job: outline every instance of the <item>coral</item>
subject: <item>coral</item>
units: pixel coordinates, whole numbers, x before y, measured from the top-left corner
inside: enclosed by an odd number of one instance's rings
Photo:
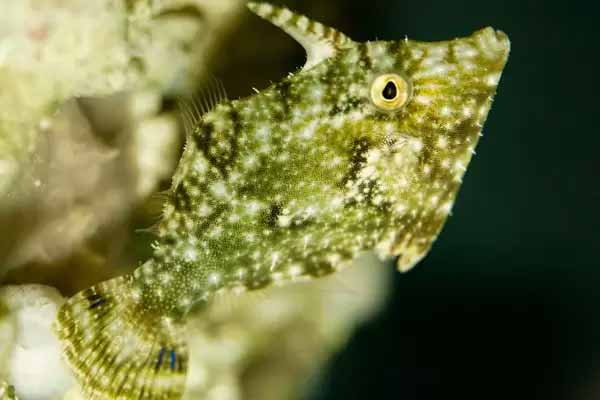
[[[104,0],[91,3],[81,0],[10,1],[4,2],[0,22],[0,146],[0,225],[17,227],[11,236],[0,239],[0,277],[9,269],[33,263],[50,264],[81,253],[90,253],[88,239],[104,234],[112,237],[127,223],[126,216],[164,180],[168,179],[177,160],[181,139],[175,114],[162,109],[163,96],[183,94],[193,89],[206,75],[212,54],[230,27],[242,5],[240,0],[221,1],[218,6],[202,0],[150,2],[140,1],[133,2]]]
[[[39,400],[57,398],[74,384],[69,371],[61,359],[60,345],[57,338],[52,332],[51,327],[58,308],[62,302],[62,298],[56,290],[45,286],[33,285],[25,286],[7,286],[0,288],[0,306],[5,310],[0,320],[0,336],[3,340],[0,350],[0,381],[4,380],[15,386],[20,397],[24,399]]]

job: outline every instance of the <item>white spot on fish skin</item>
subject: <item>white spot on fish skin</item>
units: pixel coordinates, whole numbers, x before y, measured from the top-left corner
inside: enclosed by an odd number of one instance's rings
[[[414,101],[418,103],[426,106],[431,104],[432,102],[432,98],[429,96],[421,95],[417,95],[416,97],[415,95]]]
[[[289,227],[291,223],[292,217],[288,215],[280,215],[278,218],[278,225],[281,227]]]
[[[305,251],[310,243],[311,237],[310,235],[306,235],[305,237],[304,235],[303,242],[304,246],[303,247]]]
[[[317,209],[313,206],[308,206],[304,211],[305,216],[308,218],[314,217],[317,213]]]
[[[251,201],[247,203],[246,209],[247,213],[251,215],[255,215],[259,212],[261,208],[261,204],[259,202],[255,201]]]
[[[363,118],[363,114],[359,109],[348,114],[348,119],[355,122],[359,121]]]
[[[301,132],[300,137],[307,140],[312,138],[315,134],[318,123],[316,120],[315,122],[314,122],[310,124]]]
[[[256,137],[262,141],[266,141],[265,142],[269,139],[271,134],[271,130],[269,126],[265,125],[263,125],[258,128],[256,132]]]
[[[438,208],[438,212],[445,215],[449,214],[452,208],[453,204],[451,201],[445,203],[440,207]]]
[[[210,274],[209,274],[207,278],[208,283],[212,286],[216,286],[220,283],[221,279],[221,277],[219,273],[214,272]]]
[[[308,29],[310,22],[309,18],[303,15],[304,16],[300,16],[296,24],[300,29],[304,30]]]
[[[438,148],[444,149],[448,146],[448,142],[446,137],[444,136],[440,136],[438,139],[437,144],[436,144]]]
[[[407,205],[403,203],[397,203],[394,208],[395,208],[396,214],[397,212],[400,216],[401,215],[405,214],[408,209]]]
[[[279,260],[280,255],[279,252],[273,252],[271,256],[271,261],[270,270],[273,271],[276,267]]]
[[[371,43],[368,43],[369,56],[373,59],[379,59],[384,55],[386,55],[387,51],[387,47],[385,43],[373,42],[369,42]]]
[[[319,101],[323,98],[324,92],[322,87],[321,86],[315,85],[310,89],[309,94],[310,99],[311,99],[315,101]]]
[[[465,118],[469,118],[473,115],[474,111],[472,107],[468,105],[465,105],[462,110],[462,114]]]
[[[177,230],[179,226],[179,221],[178,223],[177,219],[173,218],[174,219],[169,220],[167,226],[170,231],[175,231]]]
[[[500,74],[498,73],[493,73],[495,74],[491,74],[486,77],[485,80],[486,85],[491,86],[489,87],[494,87],[498,85],[500,78]]]
[[[183,255],[184,259],[189,262],[194,262],[198,260],[198,254],[196,249],[191,247],[189,247],[184,251]]]
[[[186,296],[183,296],[179,302],[180,307],[184,308],[188,308],[191,304],[192,302],[190,297]]]
[[[447,56],[448,50],[448,45],[444,44],[433,44],[429,46],[428,47],[428,56],[433,59],[436,60],[440,60]]]
[[[409,186],[409,182],[407,178],[405,177],[400,177],[397,183],[399,188],[404,189],[408,188]]]
[[[139,301],[141,298],[142,294],[140,289],[136,288],[135,288],[131,290],[131,297],[135,302],[139,302]]]
[[[221,226],[216,226],[210,230],[208,234],[209,237],[213,239],[217,238],[222,235],[223,231],[223,227]]]
[[[414,60],[419,60],[424,56],[424,52],[422,49],[418,48],[415,48],[411,50],[411,55]]]
[[[153,275],[154,271],[154,264],[151,262],[146,262],[144,266],[142,268],[144,275]]]
[[[212,213],[212,209],[209,205],[208,203],[204,202],[198,207],[197,212],[200,217],[204,217],[208,216]]]
[[[467,59],[473,58],[477,56],[478,52],[477,50],[469,45],[465,44],[457,43],[454,46],[454,51],[457,58],[460,61]]]
[[[412,138],[409,143],[411,148],[415,153],[419,153],[422,151],[423,147],[423,143],[420,139]]]
[[[276,22],[283,25],[287,23],[294,15],[290,10],[286,9],[282,9],[282,10],[279,14],[276,20]]]
[[[257,161],[258,161],[256,156],[252,154],[250,154],[244,159],[243,164],[246,169],[249,169],[255,165],[256,165]]]
[[[184,226],[186,230],[190,231],[196,226],[195,221],[190,218],[186,216],[184,219]]]
[[[227,188],[226,188],[224,183],[220,181],[216,181],[218,182],[213,183],[210,188],[211,192],[217,197],[222,198],[227,196]]]
[[[476,67],[474,63],[467,61],[466,61],[461,64],[461,65],[463,69],[464,70],[468,72],[473,71],[475,68]]]
[[[332,200],[330,204],[331,208],[336,209],[344,205],[344,198],[341,196],[335,196]]]
[[[167,285],[173,280],[173,276],[170,273],[162,272],[159,277],[160,281],[163,285]]]

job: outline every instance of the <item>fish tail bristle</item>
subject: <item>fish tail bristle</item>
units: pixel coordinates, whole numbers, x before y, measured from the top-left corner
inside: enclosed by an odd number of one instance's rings
[[[180,399],[183,394],[187,370],[188,354],[182,326],[174,320],[148,312],[134,299],[131,275],[113,279],[81,292],[67,301],[60,309],[55,324],[55,330],[62,343],[64,356],[79,383],[86,398],[95,400],[124,399],[170,400]]]

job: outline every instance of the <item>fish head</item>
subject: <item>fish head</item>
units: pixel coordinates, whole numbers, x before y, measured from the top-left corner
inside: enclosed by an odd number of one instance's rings
[[[340,127],[328,134],[347,137],[346,146],[352,146],[349,169],[354,170],[344,184],[356,203],[367,201],[386,210],[384,217],[396,221],[379,236],[378,248],[382,254],[399,256],[398,265],[401,270],[409,270],[423,257],[439,233],[452,208],[463,177],[480,137],[509,54],[510,42],[505,34],[486,27],[467,37],[435,43],[409,40],[357,43],[340,50],[320,66],[314,67],[315,73],[325,77],[323,92],[329,93],[329,102],[334,104],[323,124]]]
[[[323,150],[314,157],[319,159],[319,168],[306,172],[314,180],[323,179],[323,187],[333,181],[343,192],[343,202],[331,200],[323,189],[319,194],[320,203],[344,204],[348,214],[355,213],[355,231],[346,227],[350,235],[360,235],[362,243],[373,244],[382,256],[398,256],[398,267],[402,270],[409,270],[426,254],[450,213],[463,177],[478,142],[510,50],[510,42],[505,34],[488,27],[462,38],[438,42],[423,42],[411,40],[357,42],[340,32],[285,9],[262,3],[252,3],[250,8],[288,33],[306,49],[307,61],[303,68],[278,89],[279,97],[293,105],[292,121],[299,120],[297,136],[312,143],[306,148]]]

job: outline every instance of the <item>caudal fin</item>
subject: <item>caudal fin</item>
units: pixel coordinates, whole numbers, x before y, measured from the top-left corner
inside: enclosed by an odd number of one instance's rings
[[[128,399],[162,400],[181,399],[184,390],[188,359],[187,347],[184,339],[182,326],[168,318],[150,314],[132,296],[132,277],[126,276],[113,279],[81,292],[67,301],[59,311],[55,327],[63,346],[64,354],[82,388],[87,399],[99,400]]]

